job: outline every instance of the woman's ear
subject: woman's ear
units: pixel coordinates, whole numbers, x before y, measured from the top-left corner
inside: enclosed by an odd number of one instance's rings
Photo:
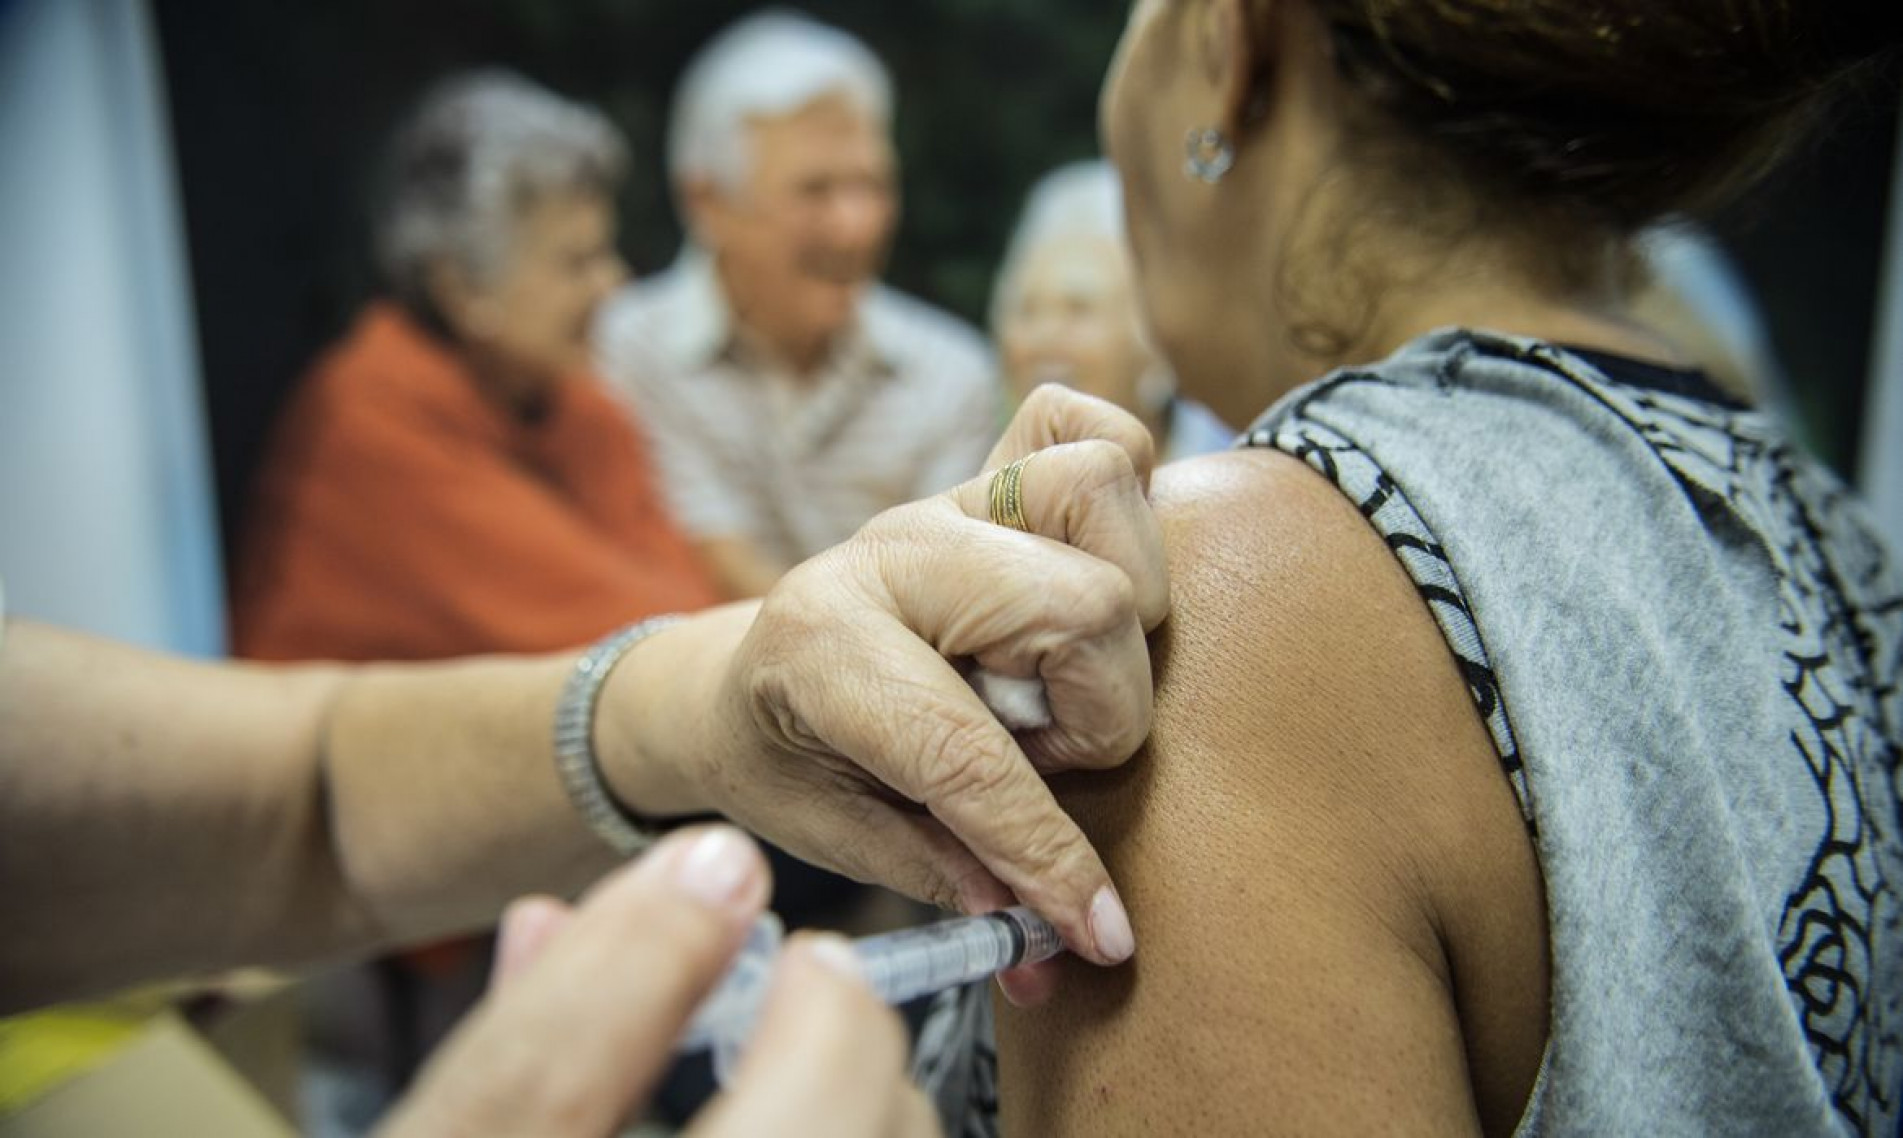
[[[1260,116],[1275,72],[1282,38],[1276,33],[1285,7],[1293,0],[1212,0],[1206,5],[1201,36],[1201,54],[1204,67],[1218,90],[1220,102],[1219,128],[1231,139],[1241,138]]]

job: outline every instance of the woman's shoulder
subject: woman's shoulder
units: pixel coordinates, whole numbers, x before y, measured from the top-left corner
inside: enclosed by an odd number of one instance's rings
[[[1406,575],[1351,502],[1301,461],[1275,453],[1231,452],[1164,466],[1152,487],[1170,557],[1173,613],[1154,643],[1159,701],[1149,750],[1122,771],[1065,782],[1062,797],[1103,850],[1136,922],[1140,962],[1132,973],[1072,970],[1057,1010],[999,1019],[1005,1079],[1046,1078],[1052,1094],[1004,1097],[1013,1130],[1109,1133],[1166,1118],[1174,1125],[1260,1129],[1268,1123],[1251,1104],[1274,1102],[1289,1131],[1441,1130],[1476,1117],[1513,1124],[1537,1068],[1544,1027],[1545,959],[1537,864],[1515,801],[1459,669]]]

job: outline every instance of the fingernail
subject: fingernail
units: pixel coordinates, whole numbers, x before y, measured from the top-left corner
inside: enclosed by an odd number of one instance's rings
[[[821,934],[802,939],[808,955],[816,962],[832,971],[863,984],[865,977],[857,956],[850,944],[844,937],[834,934]]]
[[[674,882],[683,892],[713,908],[743,912],[745,893],[759,870],[759,859],[747,839],[736,831],[725,827],[716,827],[697,837],[681,855],[674,869]]]
[[[1114,887],[1106,885],[1097,892],[1090,907],[1089,925],[1098,953],[1107,963],[1118,964],[1128,960],[1135,952],[1134,936],[1127,913]]]

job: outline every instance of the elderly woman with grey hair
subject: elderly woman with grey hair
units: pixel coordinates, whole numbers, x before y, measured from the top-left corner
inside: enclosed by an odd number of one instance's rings
[[[596,307],[625,276],[615,245],[612,196],[627,163],[624,144],[603,116],[506,72],[482,71],[442,82],[396,136],[376,239],[387,287],[308,375],[281,418],[242,537],[231,613],[236,654],[258,660],[414,660],[576,648],[634,620],[706,608],[721,599],[659,499],[641,436],[622,406],[588,371],[588,330]],[[457,942],[387,960],[373,976],[339,977],[320,1003],[364,1007],[337,1029],[339,1061],[370,1102],[396,1091],[479,988],[486,954],[474,942]]]
[[[421,659],[482,652],[550,650],[582,644],[619,624],[654,613],[701,609],[719,598],[656,495],[641,438],[624,409],[589,375],[589,327],[596,308],[626,275],[615,248],[612,196],[627,163],[624,144],[605,118],[510,73],[487,70],[451,79],[434,90],[396,140],[376,238],[391,298],[374,302],[307,379],[283,418],[244,536],[234,608],[235,648],[244,656],[267,659]]]
[[[1138,307],[1133,267],[1125,242],[1121,186],[1110,163],[1098,160],[1073,163],[1048,173],[1033,187],[1006,252],[992,296],[991,322],[1005,376],[1020,401],[1042,383],[1058,383],[1112,402],[1138,417],[1152,433],[1161,456],[1170,461],[1226,448],[1236,434],[1204,406],[1179,397],[1171,372],[1149,344]]]

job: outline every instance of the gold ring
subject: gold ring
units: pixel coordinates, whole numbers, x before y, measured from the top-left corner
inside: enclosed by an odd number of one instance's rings
[[[994,473],[989,484],[989,518],[994,524],[1029,533],[1030,527],[1025,517],[1023,507],[1022,472],[1032,456],[1025,456]]]

